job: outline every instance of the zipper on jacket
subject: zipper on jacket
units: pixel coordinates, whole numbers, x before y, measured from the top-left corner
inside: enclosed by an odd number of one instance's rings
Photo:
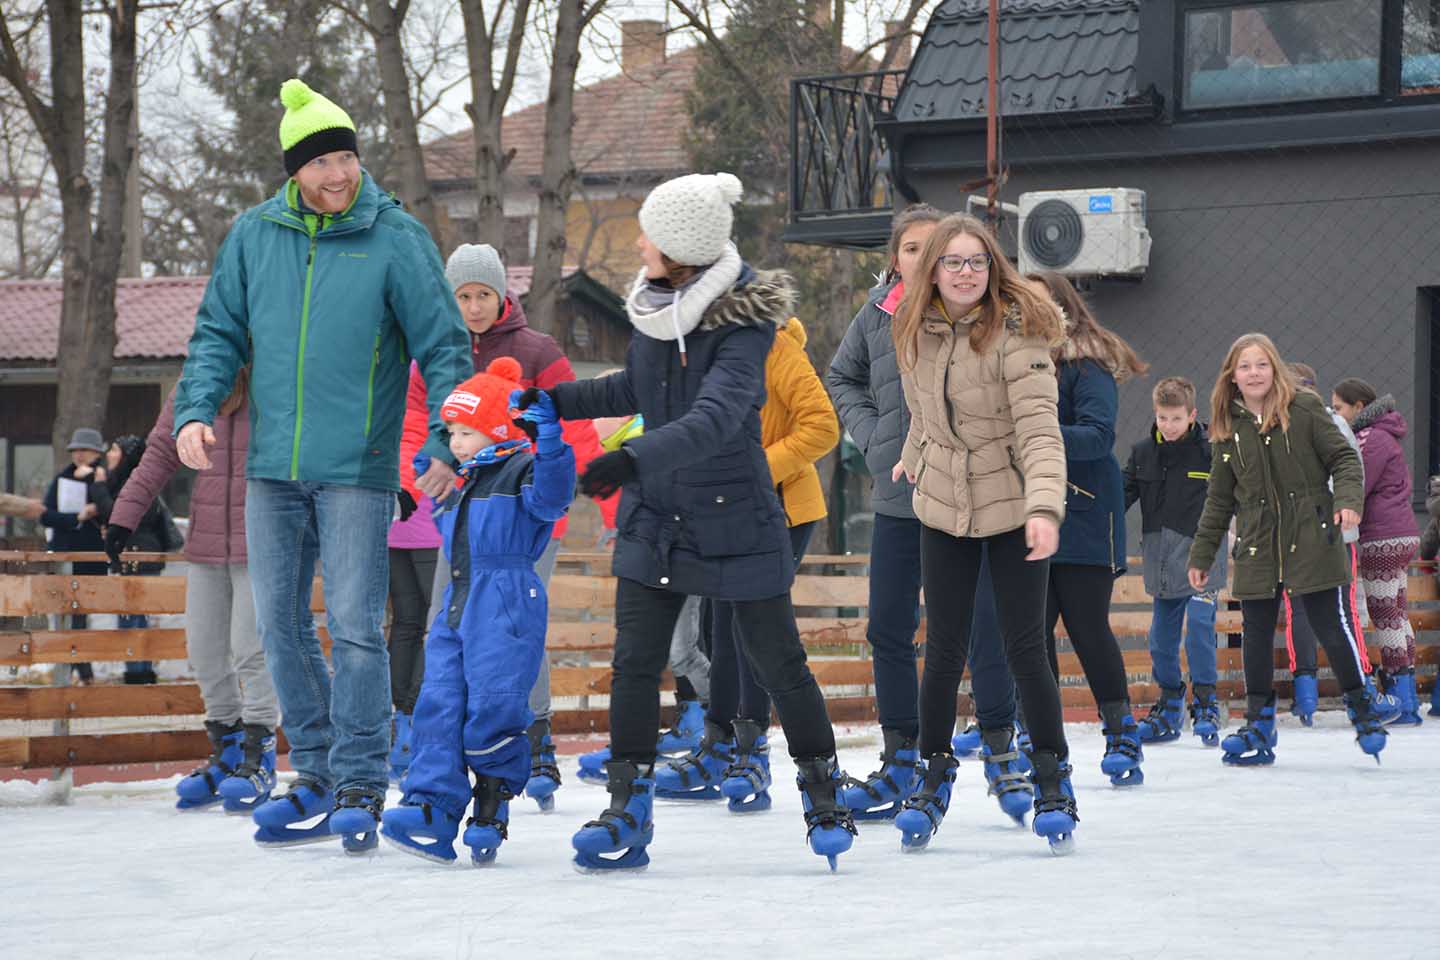
[[[929,441],[928,436],[920,445],[918,453],[920,462],[916,472],[916,478],[913,486],[918,488],[927,464],[924,454]]]
[[[367,384],[367,397],[366,414],[364,424],[364,435],[368,443],[372,420],[374,395],[373,390],[375,376],[380,356],[381,333],[377,331],[374,342]]]
[[[1097,499],[1096,495],[1080,487],[1067,479],[1066,483],[1068,487],[1077,493],[1086,496],[1093,500]]]
[[[315,221],[307,221],[306,226],[310,241],[307,256],[305,286],[303,294],[296,364],[296,406],[290,470],[291,481],[298,480],[298,463],[301,441],[301,427],[303,416],[303,382],[305,353],[308,331],[308,323],[313,280],[314,262],[318,239],[318,229],[323,229],[323,222],[326,218],[321,217],[318,228]]]

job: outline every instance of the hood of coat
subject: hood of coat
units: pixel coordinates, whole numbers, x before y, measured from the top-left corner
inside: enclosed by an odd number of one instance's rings
[[[791,339],[803,350],[808,342],[808,336],[802,323],[798,317],[792,316],[780,326],[776,336],[785,336]]]
[[[788,273],[776,270],[751,271],[747,266],[736,283],[708,305],[699,324],[700,330],[710,330],[729,325],[787,327],[787,320],[797,325],[799,321],[792,316],[796,298],[794,282]]]
[[[118,437],[113,441],[120,449],[122,456],[121,461],[108,477],[108,485],[112,492],[119,492],[144,455],[146,444],[145,439],[137,435],[128,434]]]
[[[1393,395],[1387,394],[1376,399],[1361,410],[1351,425],[1353,431],[1357,434],[1364,429],[1371,428],[1381,429],[1390,434],[1398,440],[1402,439],[1408,433],[1408,426],[1402,415],[1397,410]]]

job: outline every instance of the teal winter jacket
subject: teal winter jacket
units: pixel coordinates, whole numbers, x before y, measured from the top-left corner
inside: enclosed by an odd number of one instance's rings
[[[293,180],[267,201],[241,214],[225,239],[199,309],[175,403],[175,431],[192,421],[212,423],[242,364],[251,363],[248,477],[399,489],[398,456],[411,357],[415,359],[429,388],[430,432],[424,451],[450,459],[438,408],[455,386],[471,374],[468,338],[436,248],[425,229],[365,173],[353,203],[339,215],[321,215],[303,209]]]

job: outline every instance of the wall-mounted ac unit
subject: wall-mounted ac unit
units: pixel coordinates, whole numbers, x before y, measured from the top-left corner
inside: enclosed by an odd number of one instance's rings
[[[1146,194],[1141,190],[1122,188],[1098,188],[1026,192],[1019,196],[1019,268],[1026,273],[1049,270],[1070,276],[1143,275],[1148,266],[1151,238],[1146,225]]]

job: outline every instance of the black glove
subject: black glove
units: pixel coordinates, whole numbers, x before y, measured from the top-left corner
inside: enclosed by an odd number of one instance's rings
[[[532,386],[520,391],[518,397],[513,398],[511,405],[520,411],[524,411],[534,404],[548,397],[557,417],[564,419],[564,414],[560,412],[558,398],[555,393],[543,390]]]
[[[107,525],[104,536],[103,548],[110,561],[109,568],[111,572],[117,573],[121,571],[120,557],[133,533],[131,529],[114,523]]]
[[[417,506],[416,502],[410,493],[402,489],[397,493],[400,515],[400,522],[406,522],[414,512]]]
[[[582,493],[593,498],[601,499],[611,496],[625,484],[636,478],[637,474],[635,457],[623,447],[619,450],[603,454],[590,462],[580,481]]]

